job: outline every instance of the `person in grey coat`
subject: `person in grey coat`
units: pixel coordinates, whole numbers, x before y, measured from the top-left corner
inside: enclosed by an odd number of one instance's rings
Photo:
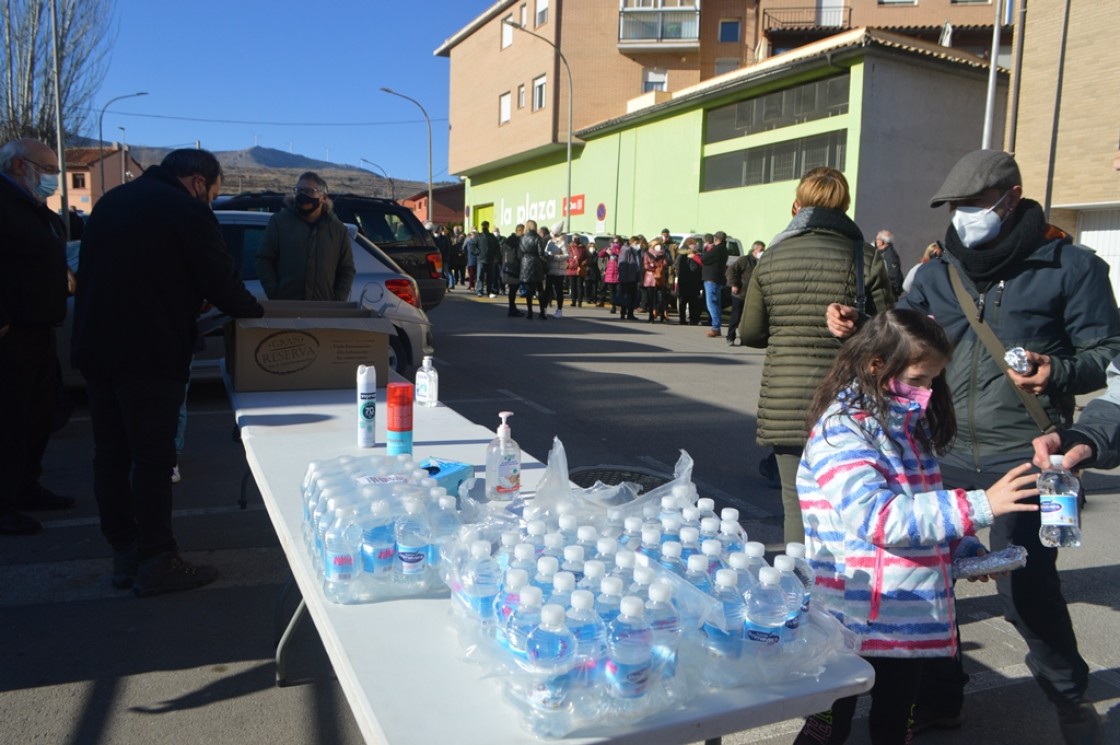
[[[527,307],[527,320],[533,320],[533,299],[535,295],[541,295],[545,273],[545,263],[543,242],[538,232],[537,224],[532,220],[528,220],[525,225],[525,231],[520,243],[520,267],[519,280],[525,291],[525,296]],[[546,320],[547,316],[544,310],[542,301],[540,312],[540,320]]]

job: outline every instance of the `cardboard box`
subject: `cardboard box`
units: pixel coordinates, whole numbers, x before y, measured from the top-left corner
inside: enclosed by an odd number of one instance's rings
[[[389,320],[375,317],[374,312],[351,302],[262,301],[266,315],[259,319],[236,319],[226,327],[226,362],[234,389],[238,391],[263,391],[354,388],[357,365],[364,364],[376,367],[378,387],[384,387],[389,380],[388,355],[388,337],[395,332]]]

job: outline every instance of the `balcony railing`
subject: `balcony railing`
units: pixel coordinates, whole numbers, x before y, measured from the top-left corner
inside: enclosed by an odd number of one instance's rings
[[[763,32],[801,30],[815,28],[841,28],[846,29],[851,27],[851,7],[847,6],[839,7],[794,7],[769,10],[765,10],[763,16]]]
[[[676,10],[635,8],[620,10],[619,40],[620,44],[650,42],[682,42],[694,44],[699,43],[700,15],[699,10]]]

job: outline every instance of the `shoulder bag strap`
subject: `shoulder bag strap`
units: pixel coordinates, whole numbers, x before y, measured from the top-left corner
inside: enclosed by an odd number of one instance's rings
[[[863,241],[862,239],[854,241],[855,251],[855,257],[854,264],[856,284],[856,295],[855,302],[857,311],[861,316],[865,314],[866,306],[866,293],[864,273],[865,271],[864,262]]]
[[[972,328],[1002,371],[1006,375],[1008,366],[1004,358],[1004,347],[990,326],[980,319],[978,309],[974,300],[967,291],[955,265],[948,263],[948,270],[950,281],[959,304]],[[1007,382],[1014,390],[1042,433],[1048,433],[1058,430],[1055,426],[1036,395],[1023,390],[1008,378]]]

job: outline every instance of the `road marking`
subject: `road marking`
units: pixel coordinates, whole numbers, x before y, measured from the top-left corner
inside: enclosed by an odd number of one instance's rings
[[[506,389],[497,389],[497,392],[502,394],[527,406],[545,415],[556,415],[555,411],[522,397],[515,393]]]

